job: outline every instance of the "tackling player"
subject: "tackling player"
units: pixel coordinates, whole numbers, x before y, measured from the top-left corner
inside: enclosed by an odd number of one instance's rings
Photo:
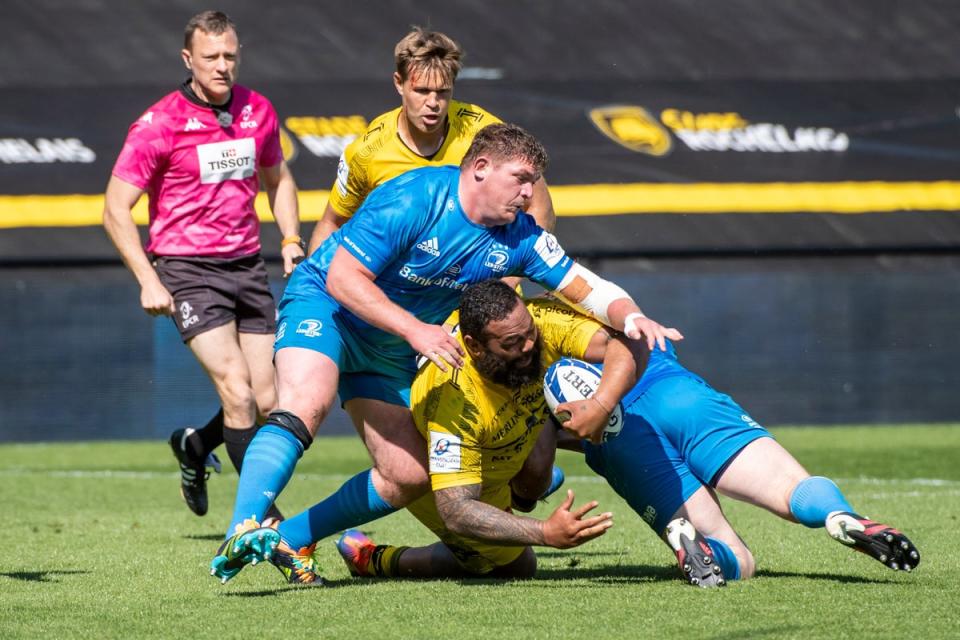
[[[280,408],[272,414],[251,445],[240,481],[234,513],[224,544],[213,561],[211,571],[225,582],[260,551],[236,544],[247,528],[256,526],[275,497],[281,492],[338,394],[374,460],[374,470],[360,473],[294,525],[304,528],[297,536],[315,540],[397,510],[430,489],[422,440],[409,411],[409,387],[416,371],[414,354],[419,353],[443,369],[462,366],[462,347],[440,324],[457,307],[459,293],[470,284],[494,277],[523,275],[558,293],[565,301],[652,347],[683,336],[644,316],[625,291],[570,260],[553,237],[522,211],[546,163],[546,153],[534,137],[515,125],[494,124],[479,131],[459,167],[426,167],[405,173],[372,192],[358,213],[296,270],[280,303],[275,358]],[[281,564],[313,567],[311,548],[285,547],[278,550]]]
[[[341,157],[336,178],[322,219],[314,228],[308,252],[312,254],[332,232],[338,229],[355,213],[369,193],[379,185],[409,170],[421,167],[459,164],[477,132],[485,126],[501,121],[478,105],[453,100],[453,90],[464,54],[458,43],[443,33],[415,27],[395,45],[393,83],[400,98],[400,106],[373,119],[365,132],[347,147]],[[541,468],[542,455],[531,456],[529,466],[515,484],[515,505],[527,511],[534,509],[536,499],[555,490],[564,481],[561,469]],[[523,206],[542,228],[552,232],[555,226],[555,216],[545,180],[542,175],[533,185],[533,194]],[[520,278],[508,278],[509,284],[519,286]]]
[[[271,103],[258,93],[236,84],[241,49],[235,24],[222,12],[207,11],[194,16],[186,25],[181,56],[190,76],[179,88],[153,104],[130,128],[105,191],[104,228],[141,287],[140,303],[148,315],[172,315],[183,340],[211,378],[223,408],[202,430],[180,429],[169,440],[181,467],[181,495],[196,515],[207,513],[206,462],[220,466],[212,450],[223,441],[238,472],[259,415],[264,416],[277,406],[271,357],[276,312],[260,250],[259,223],[253,202],[262,182],[282,236],[281,249],[286,275],[304,255],[300,242],[296,184],[282,157],[277,116]],[[144,251],[131,211],[145,192],[149,200],[149,243]]]

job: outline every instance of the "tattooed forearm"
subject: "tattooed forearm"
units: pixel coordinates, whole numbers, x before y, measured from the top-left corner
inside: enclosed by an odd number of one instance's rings
[[[481,485],[477,484],[443,489],[435,493],[436,504],[441,517],[448,528],[456,534],[493,542],[527,545],[543,545],[544,541],[541,521],[532,518],[516,516],[480,501]]]

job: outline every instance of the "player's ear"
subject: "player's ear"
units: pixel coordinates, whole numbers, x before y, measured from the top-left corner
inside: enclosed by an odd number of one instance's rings
[[[491,166],[490,160],[484,156],[479,156],[473,163],[473,170],[475,177],[478,181],[482,181],[486,176]]]
[[[464,334],[462,339],[467,350],[474,359],[482,355],[483,355],[483,346],[481,342],[470,335]]]
[[[181,55],[182,59],[187,70],[192,72],[192,67],[191,63],[192,57],[190,51],[187,49],[181,49]]]
[[[393,72],[393,79],[394,85],[398,93],[402,96],[403,92],[403,80],[399,72]]]

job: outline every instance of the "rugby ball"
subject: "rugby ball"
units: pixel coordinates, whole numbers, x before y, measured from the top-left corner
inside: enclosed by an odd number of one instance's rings
[[[561,403],[589,398],[594,394],[599,385],[602,371],[598,366],[572,358],[563,358],[550,365],[545,374],[543,386],[545,398],[551,412],[561,424],[570,418],[567,412],[557,413],[556,408]],[[613,409],[603,435],[603,441],[613,438],[621,431],[623,424],[622,406],[618,403]]]

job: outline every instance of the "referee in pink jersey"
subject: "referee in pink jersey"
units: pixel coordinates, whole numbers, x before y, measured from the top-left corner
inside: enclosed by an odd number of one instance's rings
[[[182,338],[209,375],[223,407],[205,427],[178,429],[169,440],[181,468],[181,493],[189,508],[199,516],[207,513],[206,467],[220,468],[213,449],[223,442],[238,473],[259,417],[275,409],[276,397],[272,360],[275,308],[260,250],[259,223],[253,204],[262,182],[282,237],[281,248],[286,276],[304,255],[300,234],[296,184],[282,156],[277,115],[268,99],[236,83],[241,54],[237,28],[224,12],[207,11],[192,17],[186,26],[181,57],[191,76],[177,89],[153,104],[131,125],[105,191],[104,228],[141,287],[140,304],[149,315],[172,315]],[[149,203],[149,242],[142,247],[131,210],[145,192]]]

